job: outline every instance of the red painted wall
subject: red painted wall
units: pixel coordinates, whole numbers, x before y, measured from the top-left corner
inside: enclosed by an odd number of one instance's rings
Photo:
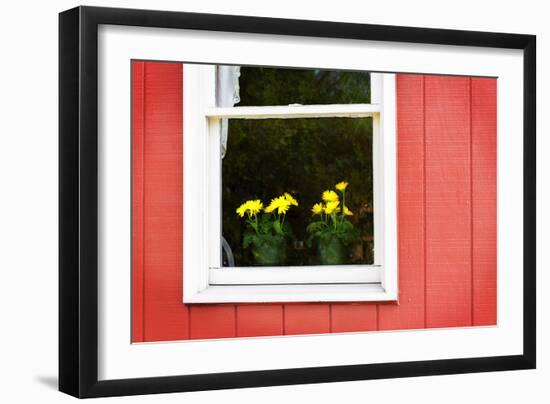
[[[261,304],[183,305],[182,300],[182,194],[183,184],[182,161],[182,64],[135,61],[132,65],[133,174],[132,179],[132,249],[132,338],[134,342],[252,336],[484,325],[496,325],[496,79],[411,75],[397,75],[399,291],[399,303]]]

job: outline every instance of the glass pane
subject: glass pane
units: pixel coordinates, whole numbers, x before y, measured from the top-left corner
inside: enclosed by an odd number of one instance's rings
[[[239,80],[240,90],[240,101],[236,106],[256,106],[302,104],[337,104],[360,103],[370,103],[370,74],[366,72],[340,71],[313,69],[294,69],[251,67],[242,66]]]
[[[315,118],[304,119],[230,120],[227,153],[222,163],[222,233],[230,247],[237,266],[278,265],[373,264],[373,231],[372,118]],[[247,200],[260,200],[264,208],[257,213],[254,203],[243,207],[239,214],[235,211]],[[281,196],[273,213],[265,212],[271,201]],[[325,211],[314,216],[311,207],[320,202]],[[298,206],[285,202],[284,193],[289,193],[297,201]],[[345,190],[339,190],[334,186],[341,181],[349,182]],[[344,203],[347,208],[353,215],[344,215],[342,210]],[[222,255],[226,266],[228,254],[226,250]],[[328,190],[333,192],[326,194],[324,202],[321,195]],[[278,215],[279,210],[287,210],[285,214]]]

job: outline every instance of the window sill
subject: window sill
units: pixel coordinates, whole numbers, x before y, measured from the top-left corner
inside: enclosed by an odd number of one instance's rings
[[[220,286],[211,286],[193,295],[183,299],[185,303],[198,304],[221,303],[264,303],[287,302],[366,302],[397,301],[397,295],[386,291],[379,282],[360,284],[288,285],[242,285]]]
[[[210,268],[209,275],[209,285],[243,285],[308,284],[350,284],[381,283],[381,266],[373,265],[325,265],[323,266],[250,267],[234,267]]]

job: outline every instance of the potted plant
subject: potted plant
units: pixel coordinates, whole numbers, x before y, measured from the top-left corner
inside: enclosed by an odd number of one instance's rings
[[[346,257],[346,245],[358,238],[358,232],[347,218],[353,214],[345,204],[347,184],[347,182],[343,181],[336,184],[335,188],[337,192],[333,190],[327,190],[322,193],[322,202],[316,203],[312,208],[312,213],[316,220],[309,224],[306,229],[310,236],[307,243],[311,246],[313,239],[317,244],[318,255],[320,263],[324,265],[340,265],[345,263]]]
[[[273,266],[285,264],[286,256],[286,247],[287,239],[291,236],[292,232],[288,222],[285,222],[286,212],[293,206],[298,206],[298,203],[294,197],[288,193],[284,194],[271,200],[270,204],[264,208],[261,200],[250,200],[243,203],[236,211],[240,217],[245,218],[247,227],[243,239],[243,247],[247,248],[251,247],[251,250],[255,263],[262,266]],[[263,209],[263,214],[259,214]]]

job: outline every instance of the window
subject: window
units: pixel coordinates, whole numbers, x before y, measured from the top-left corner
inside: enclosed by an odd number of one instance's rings
[[[395,90],[394,75],[333,70],[243,67],[230,78],[240,89],[240,101],[227,103],[221,97],[221,70],[219,66],[184,64],[184,303],[323,301],[374,301],[397,300]],[[260,201],[262,208],[258,213],[235,212],[247,200]],[[293,200],[285,213],[269,212],[285,194]]]

